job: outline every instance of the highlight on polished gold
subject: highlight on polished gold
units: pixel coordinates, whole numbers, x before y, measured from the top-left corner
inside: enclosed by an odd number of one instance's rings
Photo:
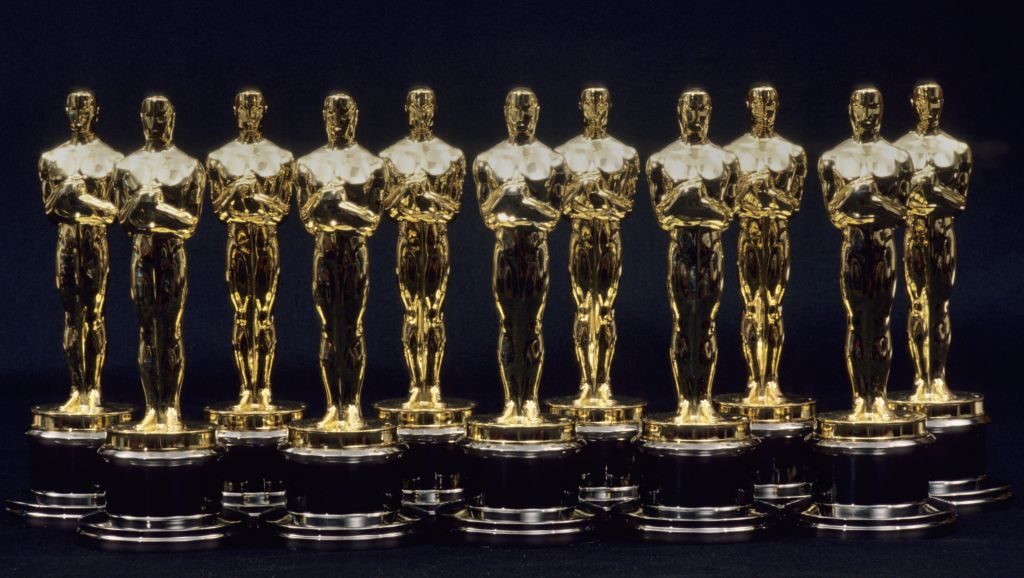
[[[905,218],[914,169],[910,156],[881,137],[880,130],[883,106],[881,93],[877,89],[866,88],[855,91],[850,99],[849,113],[853,136],[821,156],[818,167],[828,214],[833,224],[843,232],[840,280],[847,317],[845,359],[853,393],[853,409],[849,419],[856,422],[884,422],[896,417],[887,404],[887,388],[892,358],[892,341],[890,321],[897,276],[895,233]]]
[[[535,134],[540,108],[536,95],[528,89],[520,88],[509,92],[505,101],[504,112],[508,133],[507,140],[479,155],[474,163],[473,172],[480,209],[485,225],[495,233],[492,288],[499,316],[498,360],[505,397],[504,409],[496,422],[511,425],[542,424],[538,393],[544,357],[542,322],[550,275],[547,236],[556,226],[561,216],[560,208],[566,179],[565,162],[561,155],[537,140]]]
[[[195,233],[202,207],[202,195],[206,182],[206,173],[201,163],[178,149],[173,142],[175,111],[170,101],[164,96],[151,96],[143,101],[140,115],[144,130],[145,146],[117,163],[114,191],[119,211],[118,220],[132,239],[131,274],[131,297],[140,323],[138,361],[146,405],[145,415],[135,427],[140,432],[176,432],[182,430],[180,411],[180,395],[184,374],[184,351],[181,320],[187,292],[187,268],[185,241]]]
[[[355,135],[359,112],[355,100],[346,93],[335,93],[325,99],[323,112],[328,144],[299,159],[296,189],[300,216],[305,228],[315,239],[313,266],[313,294],[315,306],[321,323],[320,370],[327,401],[327,410],[317,427],[323,430],[358,430],[366,425],[360,404],[366,364],[366,350],[363,322],[369,286],[369,259],[366,240],[375,231],[380,220],[383,198],[388,179],[386,163],[356,142]]]
[[[376,404],[381,417],[402,426],[463,424],[474,404],[465,400],[445,400],[441,388],[441,367],[445,352],[446,336],[444,309],[451,263],[451,253],[448,240],[448,224],[458,215],[467,168],[464,153],[434,135],[433,128],[437,105],[435,93],[430,88],[418,87],[408,93],[405,106],[409,124],[409,135],[383,151],[380,156],[388,166],[389,180],[382,207],[398,225],[396,273],[404,311],[402,330],[403,353],[409,376],[409,393],[405,400],[387,400]]]
[[[681,138],[650,157],[646,166],[654,210],[659,224],[670,236],[667,283],[673,317],[673,328],[670,356],[678,400],[677,411],[673,419],[678,424],[709,424],[721,419],[710,401],[718,350],[715,321],[722,293],[724,280],[722,234],[733,218],[737,192],[736,180],[739,164],[736,155],[708,141],[709,122],[712,108],[710,96],[703,90],[689,90],[680,95],[677,109]]]

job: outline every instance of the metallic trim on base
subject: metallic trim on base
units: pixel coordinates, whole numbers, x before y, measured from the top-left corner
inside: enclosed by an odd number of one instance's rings
[[[286,492],[283,490],[274,492],[222,492],[222,508],[234,510],[252,516],[257,516],[271,510],[285,506],[286,502]]]
[[[952,505],[941,500],[930,498],[920,503],[885,505],[844,505],[815,503],[809,500],[793,507],[798,513],[796,522],[799,527],[821,534],[829,534],[844,537],[857,536],[880,537],[921,537],[938,535],[953,530],[956,514]]]
[[[191,551],[218,548],[239,529],[241,515],[230,512],[189,516],[157,517],[134,517],[109,515],[105,512],[98,512],[82,518],[77,532],[87,544],[101,549],[115,551]]]
[[[1006,504],[1013,494],[1010,485],[993,480],[986,475],[971,479],[946,481],[930,481],[929,486],[929,493],[930,497],[951,503],[960,512],[999,508]]]
[[[14,515],[23,517],[28,525],[64,528],[71,529],[75,528],[82,517],[102,510],[105,505],[105,493],[74,494],[66,493],[32,491],[31,497],[23,500],[15,499],[6,500],[6,511]]]
[[[542,509],[505,509],[453,504],[439,509],[438,515],[448,522],[453,533],[463,542],[491,545],[520,545],[547,546],[562,545],[579,541],[591,531],[597,518],[596,512],[585,505]]]
[[[772,505],[779,506],[801,500],[808,499],[812,496],[812,484],[805,482],[800,483],[784,484],[755,484],[754,489],[754,499],[762,502],[766,502]]]
[[[636,500],[639,494],[638,485],[630,485],[619,487],[605,487],[593,486],[585,487],[581,486],[579,492],[579,500],[586,504],[600,509],[604,511],[609,511],[619,504]]]
[[[364,549],[393,547],[406,544],[414,535],[423,519],[413,511],[405,509],[397,512],[381,512],[362,514],[320,514],[288,512],[282,509],[265,515],[264,523],[271,532],[289,547],[308,549]]]
[[[614,513],[618,521],[629,531],[638,535],[644,540],[670,542],[722,543],[748,541],[761,536],[774,525],[775,519],[770,513],[763,511],[756,506],[710,507],[692,508],[657,506],[645,506],[637,504],[624,504],[615,508]]]
[[[403,505],[415,508],[431,515],[436,514],[439,509],[449,504],[460,503],[464,498],[464,490],[460,488],[446,489],[412,490],[406,489],[402,490],[402,501]]]

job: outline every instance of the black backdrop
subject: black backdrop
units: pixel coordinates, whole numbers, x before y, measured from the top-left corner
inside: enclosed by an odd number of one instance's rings
[[[61,308],[53,288],[54,229],[43,215],[35,169],[37,155],[68,137],[62,102],[69,88],[90,87],[101,102],[100,137],[126,154],[142,145],[137,110],[143,96],[160,91],[178,107],[176,144],[199,158],[236,136],[230,105],[238,88],[259,86],[270,104],[266,136],[301,156],[325,142],[319,110],[328,91],[347,90],[361,105],[359,142],[378,151],[405,134],[404,93],[415,84],[429,84],[438,94],[437,134],[473,157],[504,137],[501,104],[509,87],[532,86],[542,106],[538,137],[553,147],[580,132],[577,94],[587,83],[602,83],[613,93],[610,132],[648,156],[678,136],[673,107],[681,89],[702,86],[713,96],[712,140],[723,145],[748,129],[743,99],[751,83],[769,81],[781,92],[780,133],[807,148],[812,165],[802,210],[792,221],[793,269],[785,303],[786,349],[781,369],[784,390],[817,395],[821,409],[845,408],[850,398],[842,358],[843,317],[837,281],[839,234],[828,224],[814,167],[819,154],[848,136],[846,104],[850,90],[863,82],[878,85],[886,99],[883,135],[893,140],[912,126],[909,92],[918,79],[938,79],[946,93],[945,129],[972,145],[977,160],[967,212],[958,222],[960,265],[952,312],[954,341],[949,373],[954,386],[984,391],[992,418],[991,470],[1020,484],[1024,464],[1016,450],[1024,437],[1011,423],[1021,403],[1018,332],[1022,324],[1018,213],[1024,206],[1012,184],[1020,159],[1019,80],[1012,67],[1021,54],[1013,17],[981,2],[911,4],[865,1],[838,4],[744,3],[516,3],[152,2],[139,5],[19,2],[4,8],[0,100],[3,109],[0,346],[0,495],[11,496],[27,485],[23,432],[31,404],[58,401],[68,388],[61,350]],[[642,565],[653,571],[824,573],[869,571],[881,562],[885,571],[1005,571],[1016,556],[1021,509],[964,519],[959,534],[943,540],[890,545],[787,538],[758,545],[703,548],[662,548],[615,543],[544,551],[419,546],[394,552],[315,555],[241,549],[186,557],[117,557],[77,548],[70,536],[23,529],[10,519],[0,524],[0,561],[21,572],[77,573],[132,567],[151,573],[286,571],[345,569],[375,574],[552,571],[603,573]],[[641,184],[634,213],[624,222],[625,268],[617,311],[619,342],[612,380],[617,391],[647,397],[656,411],[671,408],[673,392],[667,354],[671,324],[664,282],[666,239],[655,223],[645,184]],[[500,389],[495,355],[496,319],[489,286],[492,237],[479,218],[469,181],[461,215],[450,228],[453,267],[447,306],[448,344],[443,376],[445,394],[479,400],[484,411],[499,409]],[[197,234],[188,244],[190,290],[184,322],[187,362],[183,400],[185,415],[197,419],[204,404],[233,397],[238,389],[230,351],[230,307],[223,278],[225,231],[207,205]],[[324,408],[317,366],[318,328],[310,297],[312,242],[293,214],[281,227],[282,272],[277,309],[279,343],[275,376],[276,397],[306,401],[315,415]],[[370,242],[372,281],[366,321],[369,359],[364,402],[403,395],[406,381],[399,333],[401,310],[394,275],[395,226],[384,221]],[[136,326],[128,295],[128,239],[113,227],[107,315],[110,344],[104,377],[105,399],[142,404],[135,363]],[[578,381],[571,341],[571,301],[566,270],[567,226],[551,234],[552,276],[545,328],[547,355],[541,397],[571,393]],[[740,304],[734,266],[729,266],[719,322],[720,352],[716,392],[740,391],[745,374],[738,337]],[[906,302],[901,281],[893,320],[896,345],[891,388],[906,389],[911,376],[905,337]],[[728,264],[735,260],[735,227],[726,237]]]

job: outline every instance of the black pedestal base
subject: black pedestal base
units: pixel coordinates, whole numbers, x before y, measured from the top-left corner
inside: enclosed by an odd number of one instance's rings
[[[751,422],[751,433],[761,440],[754,457],[754,499],[776,506],[780,506],[811,497],[812,486],[808,479],[812,455],[805,439],[813,430],[813,421],[784,423]]]
[[[8,500],[5,505],[8,512],[21,516],[31,525],[74,528],[79,518],[102,509],[105,503],[105,496],[100,482],[102,461],[97,453],[106,436],[104,431],[49,431],[32,429],[26,433],[29,443],[30,483],[32,489],[28,498]]]
[[[392,443],[378,445],[333,448],[289,447],[283,450],[286,466],[287,510],[269,513],[264,516],[265,523],[277,538],[290,547],[324,549],[377,548],[397,546],[411,538],[420,526],[419,514],[401,507],[404,446]]]
[[[105,461],[104,484],[107,489],[106,511],[87,516],[80,521],[79,534],[89,544],[102,549],[150,551],[207,549],[219,546],[238,529],[242,517],[230,513],[220,514],[220,482],[218,463],[222,450],[215,448],[147,451],[143,450],[120,450],[105,446],[99,453]]]
[[[820,533],[848,536],[924,536],[941,534],[951,529],[956,517],[952,505],[928,497],[928,468],[929,450],[935,438],[925,435],[892,439],[885,438],[853,440],[811,438],[816,466],[813,498],[793,506],[799,513],[796,521],[800,527]]]
[[[556,441],[539,443],[468,441],[464,445],[465,506],[453,505],[441,509],[438,513],[458,539],[472,543],[546,546],[576,542],[592,529],[596,516],[590,508],[578,505],[580,444],[576,441]]]
[[[221,461],[222,483],[222,507],[257,517],[264,512],[283,507],[286,499],[285,486],[285,462],[280,450],[287,437],[287,429],[266,431],[219,431],[217,435],[218,441],[225,450],[225,454]]]
[[[1013,496],[1010,485],[993,480],[986,475],[987,430],[990,420],[985,416],[978,416],[970,419],[956,418],[929,418],[926,422],[927,429],[937,440],[930,449],[930,459],[929,496],[954,504],[960,513],[1000,507]]]
[[[619,424],[577,424],[577,435],[583,444],[580,455],[580,466],[581,472],[579,492],[579,500],[586,504],[607,511],[619,504],[637,499],[638,487],[634,473],[635,451],[634,442],[639,430],[639,423]]]
[[[645,540],[677,542],[732,542],[749,540],[763,535],[774,523],[774,515],[760,509],[754,502],[753,469],[757,440],[753,438],[717,441],[640,441],[638,445],[639,503],[621,505],[613,511],[620,524],[629,532]]]
[[[462,450],[460,444],[465,439],[465,425],[446,427],[419,427],[398,428],[399,439],[407,446],[404,458],[402,493],[402,504],[433,515],[441,507],[462,501],[464,493],[461,483],[460,467],[462,459]]]

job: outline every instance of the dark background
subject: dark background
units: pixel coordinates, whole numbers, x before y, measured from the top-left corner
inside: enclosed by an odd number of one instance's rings
[[[5,5],[0,49],[3,224],[0,228],[0,497],[28,489],[24,438],[31,404],[61,401],[68,387],[61,347],[61,308],[53,287],[55,231],[43,214],[35,168],[38,155],[68,138],[63,99],[71,88],[90,87],[102,104],[99,137],[126,154],[142,145],[137,109],[144,95],[165,93],[178,108],[176,144],[200,159],[236,135],[230,106],[238,88],[261,87],[270,105],[265,134],[300,156],[324,143],[320,106],[328,91],[348,90],[361,106],[359,142],[377,151],[405,135],[404,93],[417,83],[432,86],[438,97],[437,134],[473,157],[505,137],[501,106],[506,90],[521,84],[535,89],[542,107],[538,136],[552,147],[581,132],[577,93],[590,82],[607,85],[614,99],[609,131],[647,157],[678,136],[674,108],[680,90],[697,85],[710,91],[715,105],[710,138],[723,146],[749,128],[743,99],[751,83],[769,81],[781,92],[779,132],[807,149],[812,165],[802,210],[792,221],[793,268],[785,303],[787,341],[781,374],[785,391],[817,395],[823,410],[848,407],[849,395],[842,355],[843,315],[837,282],[839,235],[826,218],[814,165],[822,152],[849,136],[845,105],[852,87],[872,82],[887,98],[883,134],[893,140],[913,126],[908,97],[915,81],[934,78],[946,89],[945,129],[973,146],[976,163],[967,213],[957,221],[959,272],[952,310],[954,345],[949,366],[953,386],[984,392],[991,417],[990,471],[1021,487],[1023,433],[1012,423],[1020,406],[1021,252],[1020,141],[1019,31],[1010,12],[979,2],[905,4],[896,2],[792,3],[537,3],[161,2],[98,5],[18,2]],[[1008,573],[1018,558],[1022,510],[1018,507],[964,519],[953,537],[897,544],[785,538],[758,544],[716,547],[660,547],[614,543],[535,551],[425,545],[379,553],[308,554],[248,549],[184,556],[113,556],[77,547],[71,535],[22,528],[12,519],[0,521],[0,561],[9,572],[87,575],[113,569],[151,574],[349,571],[365,574],[482,574],[646,572],[830,574],[862,573]],[[619,343],[613,374],[616,392],[647,397],[656,411],[672,408],[673,389],[667,355],[671,323],[665,287],[665,234],[656,226],[645,183],[640,184],[635,211],[623,224],[625,266],[617,308]],[[499,409],[495,314],[490,289],[492,236],[478,217],[472,183],[467,182],[462,214],[451,227],[452,271],[447,305],[448,345],[443,375],[445,395],[477,399],[485,412]],[[183,400],[185,416],[199,419],[202,405],[237,395],[230,345],[231,311],[223,278],[226,230],[207,207],[197,234],[188,244],[190,289],[184,321],[187,363]],[[282,272],[276,311],[279,338],[274,395],[309,402],[313,416],[324,409],[317,365],[318,326],[310,297],[312,241],[293,214],[281,227]],[[395,225],[384,221],[370,242],[372,286],[366,321],[369,360],[364,402],[403,395],[407,384],[399,334],[401,311],[394,274]],[[142,404],[135,361],[136,322],[128,296],[129,241],[122,231],[112,226],[105,400]],[[578,381],[570,334],[572,305],[566,269],[567,225],[551,234],[552,276],[545,328],[547,354],[541,397],[572,393]],[[738,337],[740,303],[734,266],[729,265],[719,323],[720,354],[715,392],[741,391],[745,373]],[[893,319],[895,350],[891,389],[907,389],[911,376],[905,335],[906,303],[901,280]],[[735,263],[735,227],[726,235],[727,263]]]

